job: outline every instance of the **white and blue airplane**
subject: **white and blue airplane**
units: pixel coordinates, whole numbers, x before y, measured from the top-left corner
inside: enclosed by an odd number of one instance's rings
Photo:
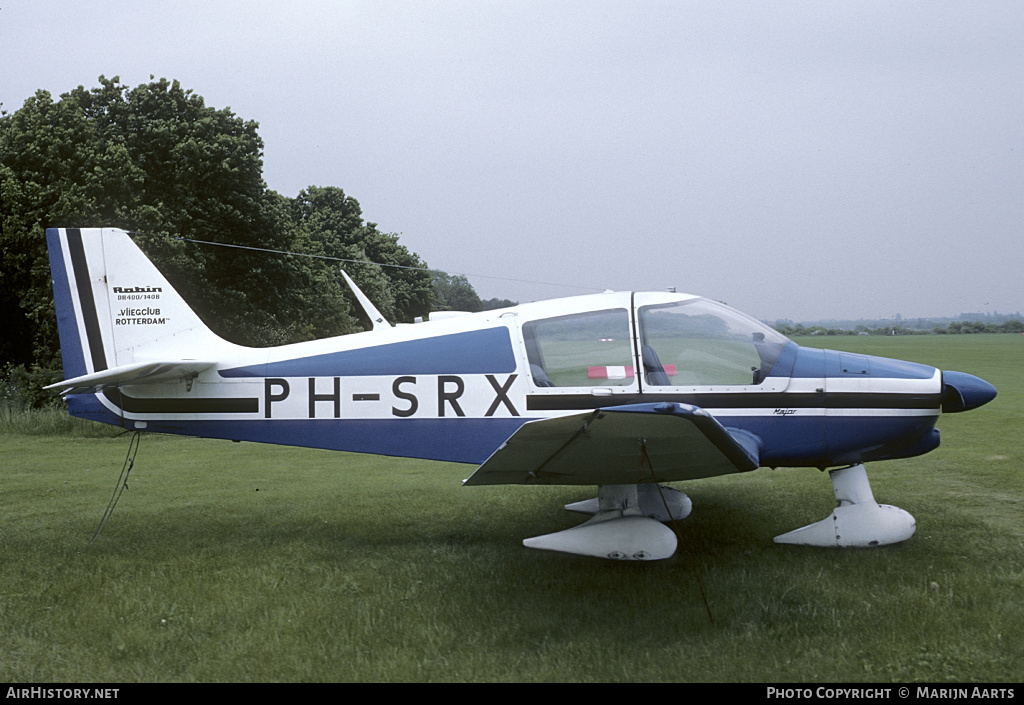
[[[529,547],[614,559],[647,560],[673,556],[678,539],[665,522],[686,517],[692,504],[683,492],[660,484],[783,466],[829,469],[838,506],[828,518],[777,537],[776,542],[817,546],[873,546],[901,542],[913,536],[916,522],[907,511],[875,502],[863,463],[922,455],[939,446],[938,415],[977,408],[995,398],[996,388],[975,376],[892,359],[802,347],[760,322],[722,304],[698,296],[661,292],[612,292],[551,300],[480,313],[432,315],[429,322],[391,326],[349,279],[373,324],[370,331],[265,349],[233,345],[211,331],[123,230],[62,228],[46,230],[65,378],[51,387],[66,396],[69,414],[129,429],[459,462],[478,466],[464,485],[549,484],[597,486],[597,497],[565,508],[594,515],[580,526],[523,541]]]

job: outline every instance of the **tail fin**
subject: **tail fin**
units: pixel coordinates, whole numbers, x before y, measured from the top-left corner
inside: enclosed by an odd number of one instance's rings
[[[207,368],[214,363],[195,364],[197,354],[213,360],[228,347],[235,347],[212,332],[124,231],[112,229],[60,229],[46,230],[64,370],[65,381],[51,387],[66,387],[65,393],[77,393],[128,382],[155,381],[182,374],[182,363],[190,363],[191,370]]]

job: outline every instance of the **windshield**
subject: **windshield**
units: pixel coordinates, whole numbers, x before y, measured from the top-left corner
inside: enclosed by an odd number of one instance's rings
[[[641,349],[645,384],[657,386],[758,385],[764,380],[788,339],[762,323],[729,307],[706,299],[697,298],[686,301],[639,307]]]

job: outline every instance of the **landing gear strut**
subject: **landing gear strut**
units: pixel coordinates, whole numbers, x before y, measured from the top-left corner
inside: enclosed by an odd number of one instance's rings
[[[908,512],[896,507],[876,504],[863,463],[829,472],[838,505],[829,517],[818,522],[775,537],[776,543],[829,547],[871,547],[902,542],[913,536],[917,523]]]

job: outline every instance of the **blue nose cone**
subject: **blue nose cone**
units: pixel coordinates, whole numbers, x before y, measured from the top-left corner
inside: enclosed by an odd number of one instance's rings
[[[967,411],[981,406],[992,400],[997,394],[996,388],[984,380],[969,374],[953,371],[943,371],[943,394],[942,411],[947,413]]]

